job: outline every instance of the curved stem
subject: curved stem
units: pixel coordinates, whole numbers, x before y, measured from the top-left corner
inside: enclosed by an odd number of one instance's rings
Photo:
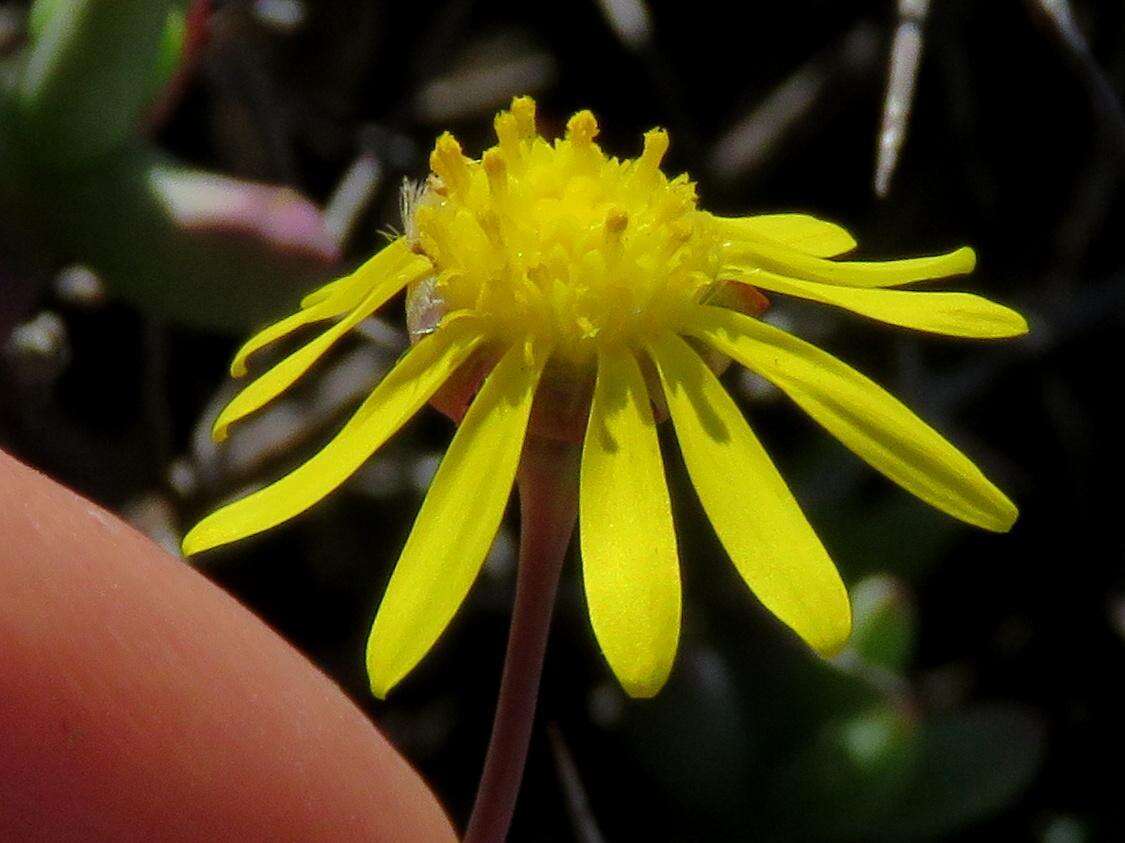
[[[530,740],[548,634],[558,581],[577,515],[579,449],[577,445],[528,436],[521,461],[518,479],[521,513],[521,533],[515,602],[493,728],[478,792],[465,837],[466,843],[493,843],[506,838],[523,775]]]

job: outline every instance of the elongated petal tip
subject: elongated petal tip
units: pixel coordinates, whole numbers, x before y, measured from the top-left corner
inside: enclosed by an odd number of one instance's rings
[[[854,250],[858,244],[854,237],[844,228],[834,223],[804,214],[783,213],[731,218],[711,216],[721,237],[726,241],[737,243],[749,240],[751,249],[754,241],[764,239],[815,257],[832,258]]]
[[[846,647],[851,636],[853,623],[851,599],[841,578],[833,571],[832,583],[821,589],[819,601],[811,613],[807,610],[803,615],[790,616],[778,612],[780,618],[787,623],[808,646],[821,658],[830,659],[840,654]]]
[[[998,533],[1006,533],[1010,531],[1019,517],[1019,511],[1015,504],[1005,496],[997,491],[998,498],[994,511],[981,520],[977,525],[984,529]]]
[[[662,663],[653,662],[646,665],[632,665],[628,671],[614,671],[617,679],[628,696],[635,699],[646,699],[653,698],[665,685],[670,675],[672,662]]]
[[[1029,328],[1026,318],[1015,310],[987,299],[967,294],[951,293],[943,293],[951,299],[957,296],[969,305],[963,308],[961,317],[951,326],[952,330],[943,331],[950,335],[989,340],[1017,338],[1028,334]]]
[[[240,530],[237,524],[232,525],[230,509],[237,506],[242,502],[237,501],[209,514],[187,532],[181,543],[181,550],[184,556],[192,556],[239,540],[261,532],[264,527],[248,530],[244,528]]]
[[[1014,337],[1023,336],[1027,335],[1030,331],[1029,325],[1025,317],[1017,311],[1011,310],[1012,332],[1009,336]]]
[[[213,543],[208,543],[205,532],[200,530],[201,525],[197,525],[185,535],[181,543],[181,549],[184,556],[191,556],[209,549],[216,545]]]
[[[385,701],[390,691],[398,683],[390,681],[384,677],[378,677],[373,674],[369,673],[369,683],[373,696],[381,701]]]
[[[981,497],[976,506],[969,511],[949,513],[973,526],[995,533],[1006,533],[1011,530],[1019,516],[1019,511],[1015,504],[994,484],[978,471],[977,487]]]
[[[974,271],[976,264],[976,257],[975,250],[970,247],[966,246],[958,249],[953,252],[949,256],[954,263],[955,269],[953,274],[968,274]]]
[[[852,630],[852,614],[849,600],[845,594],[841,605],[830,612],[833,622],[825,625],[821,632],[821,636],[815,640],[806,641],[819,656],[828,659],[838,655],[844,650],[850,638]]]
[[[228,411],[230,404],[220,414],[212,426],[211,434],[212,440],[216,443],[222,443],[228,438],[231,421],[230,415]]]
[[[372,693],[377,699],[385,700],[390,692],[402,681],[414,665],[403,666],[401,659],[388,652],[385,639],[377,641],[373,628],[367,643],[366,662],[369,683]]]

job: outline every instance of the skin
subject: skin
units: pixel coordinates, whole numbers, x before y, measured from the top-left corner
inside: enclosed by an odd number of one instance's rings
[[[172,557],[117,518],[0,452],[0,839],[162,839],[455,841],[454,830],[426,785],[343,693],[272,630],[181,560]]]

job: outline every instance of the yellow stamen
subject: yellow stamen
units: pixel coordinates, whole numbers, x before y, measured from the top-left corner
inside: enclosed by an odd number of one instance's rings
[[[654,170],[659,168],[668,149],[670,141],[667,132],[661,129],[654,129],[645,133],[642,154],[640,158],[641,167]]]
[[[536,102],[529,96],[519,96],[512,99],[511,113],[514,117],[521,137],[529,139],[536,135],[536,124],[535,120],[536,110]]]
[[[460,145],[450,133],[447,132],[440,136],[430,157],[431,168],[443,181],[450,189],[458,193],[462,193],[468,188],[469,178],[466,160],[462,154]]]
[[[439,285],[445,307],[471,309],[489,321],[499,338],[521,343],[529,334],[556,349],[556,359],[564,365],[591,366],[599,345],[624,341],[667,321],[680,309],[699,299],[700,289],[716,282],[721,252],[709,216],[697,209],[694,185],[684,177],[669,179],[658,168],[669,141],[662,130],[648,133],[642,158],[632,164],[607,157],[595,141],[599,128],[593,113],[581,110],[568,120],[565,140],[550,145],[534,134],[534,104],[520,98],[494,121],[499,145],[486,150],[478,161],[467,158],[450,135],[439,137],[431,160],[447,191],[433,190],[419,206],[412,225],[421,248],[447,282]]]
[[[582,147],[589,146],[597,135],[599,130],[596,118],[589,110],[584,110],[572,115],[567,124],[567,139],[577,146]]]
[[[502,152],[495,147],[486,151],[482,158],[482,163],[488,179],[489,188],[494,198],[499,200],[507,194],[507,166]]]

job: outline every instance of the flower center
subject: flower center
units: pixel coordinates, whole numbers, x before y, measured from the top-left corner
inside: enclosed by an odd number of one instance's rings
[[[623,161],[607,156],[594,141],[599,127],[590,111],[579,112],[569,120],[565,138],[550,143],[536,133],[533,101],[519,98],[494,122],[499,143],[477,160],[466,158],[451,134],[440,137],[431,156],[432,175],[423,190],[406,193],[404,215],[410,244],[434,263],[435,275],[418,285],[411,298],[424,301],[422,323],[465,311],[485,320],[500,339],[510,342],[542,341],[552,346],[554,359],[586,369],[600,346],[633,343],[673,324],[683,307],[701,299],[713,286],[720,267],[718,241],[707,213],[697,210],[694,184],[684,175],[669,180],[659,169],[669,138],[661,129],[646,133],[641,157]]]

